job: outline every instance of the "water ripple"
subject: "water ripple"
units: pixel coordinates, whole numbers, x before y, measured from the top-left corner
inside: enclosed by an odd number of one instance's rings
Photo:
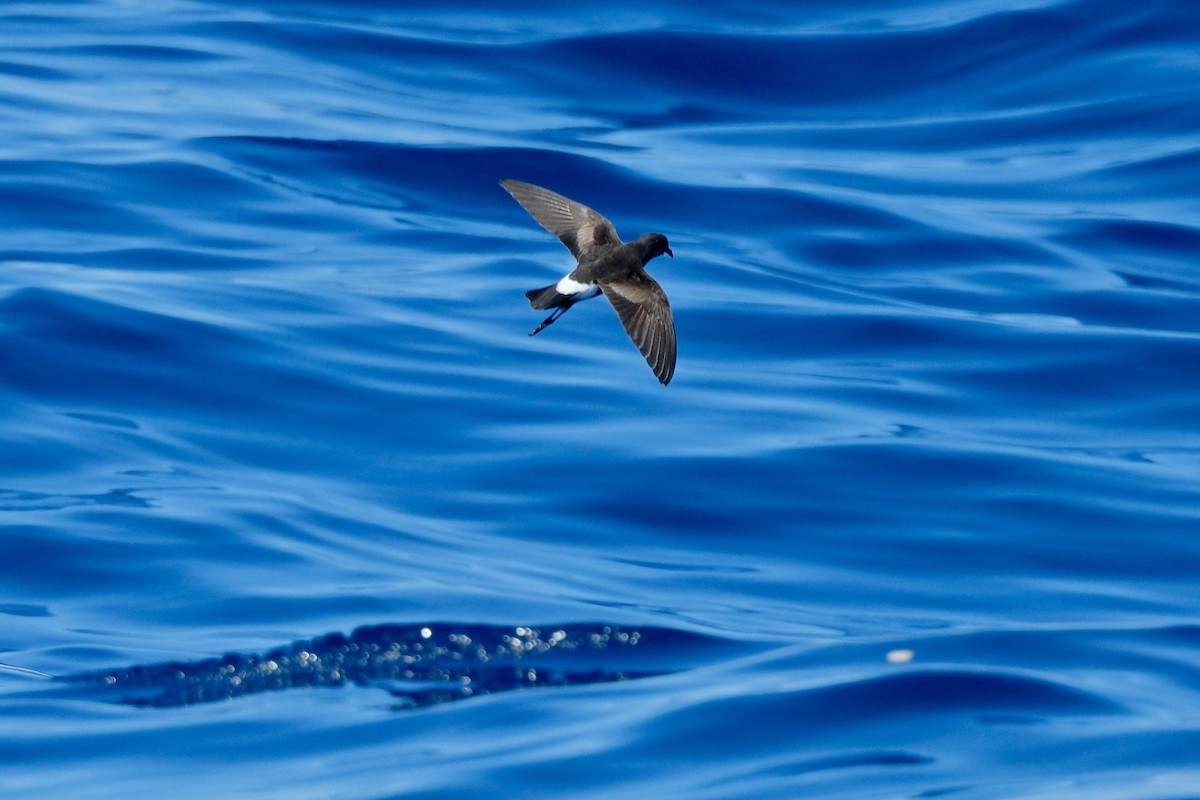
[[[476,797],[480,785],[499,793],[597,797],[968,796],[1188,797],[1195,788],[1197,502],[1200,465],[1196,248],[1198,17],[1187,3],[1044,0],[783,5],[752,0],[731,11],[668,0],[496,10],[468,0],[427,7],[289,0],[252,8],[214,0],[157,8],[87,2],[14,6],[0,29],[0,405],[0,616],[4,619],[0,753],[19,785],[40,796],[156,795]],[[548,185],[608,215],[624,237],[661,229],[677,258],[650,268],[671,299],[681,346],[677,378],[667,390],[652,379],[603,300],[582,305],[537,338],[524,291],[559,277],[573,262],[496,184],[506,176]],[[661,650],[582,651],[532,680],[467,657],[454,677],[489,697],[400,715],[386,712],[462,689],[363,674],[339,692],[255,692],[263,657],[294,641],[328,655],[300,684],[350,664],[354,637],[395,643],[444,618],[492,643],[517,620],[586,620],[663,637]],[[159,714],[108,703],[98,684],[31,683],[33,675],[90,675],[104,665],[141,665],[154,678],[129,696],[167,705]],[[174,681],[167,663],[246,680],[201,689]],[[571,691],[508,692],[543,680]]]

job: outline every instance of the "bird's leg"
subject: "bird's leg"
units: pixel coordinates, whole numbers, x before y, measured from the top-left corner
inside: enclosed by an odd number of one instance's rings
[[[539,333],[562,315],[570,306],[561,306],[556,308],[553,313],[537,326],[534,330],[530,332],[529,336],[533,336]]]

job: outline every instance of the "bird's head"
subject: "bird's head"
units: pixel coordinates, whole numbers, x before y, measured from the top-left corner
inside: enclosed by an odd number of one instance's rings
[[[669,243],[666,236],[660,233],[648,233],[640,237],[643,243],[643,247],[645,255],[644,263],[664,253],[673,258],[673,253],[670,248]]]

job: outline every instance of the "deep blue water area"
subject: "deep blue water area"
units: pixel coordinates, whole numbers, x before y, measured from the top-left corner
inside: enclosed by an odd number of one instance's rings
[[[0,3],[0,792],[7,798],[648,798],[915,797],[1175,800],[1200,797],[1200,12],[1191,0],[929,0],[924,2],[526,3],[168,2]],[[548,186],[607,215],[625,239],[661,230],[675,253],[648,265],[672,301],[680,351],[674,381],[660,386],[602,298],[582,304],[540,334],[523,292],[558,280],[575,262],[497,183],[506,177]]]

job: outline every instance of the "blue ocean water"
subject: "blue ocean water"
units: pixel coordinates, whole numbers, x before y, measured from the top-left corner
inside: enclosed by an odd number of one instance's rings
[[[577,798],[1200,798],[1200,10],[1185,0],[933,0],[902,3],[527,3],[510,12],[488,3],[136,2],[0,4],[0,747],[0,789],[6,797]],[[508,176],[548,186],[605,213],[625,238],[659,229],[676,255],[650,264],[674,305],[680,355],[674,382],[660,387],[602,299],[581,305],[540,335],[523,293],[568,271],[571,257],[496,184]]]

